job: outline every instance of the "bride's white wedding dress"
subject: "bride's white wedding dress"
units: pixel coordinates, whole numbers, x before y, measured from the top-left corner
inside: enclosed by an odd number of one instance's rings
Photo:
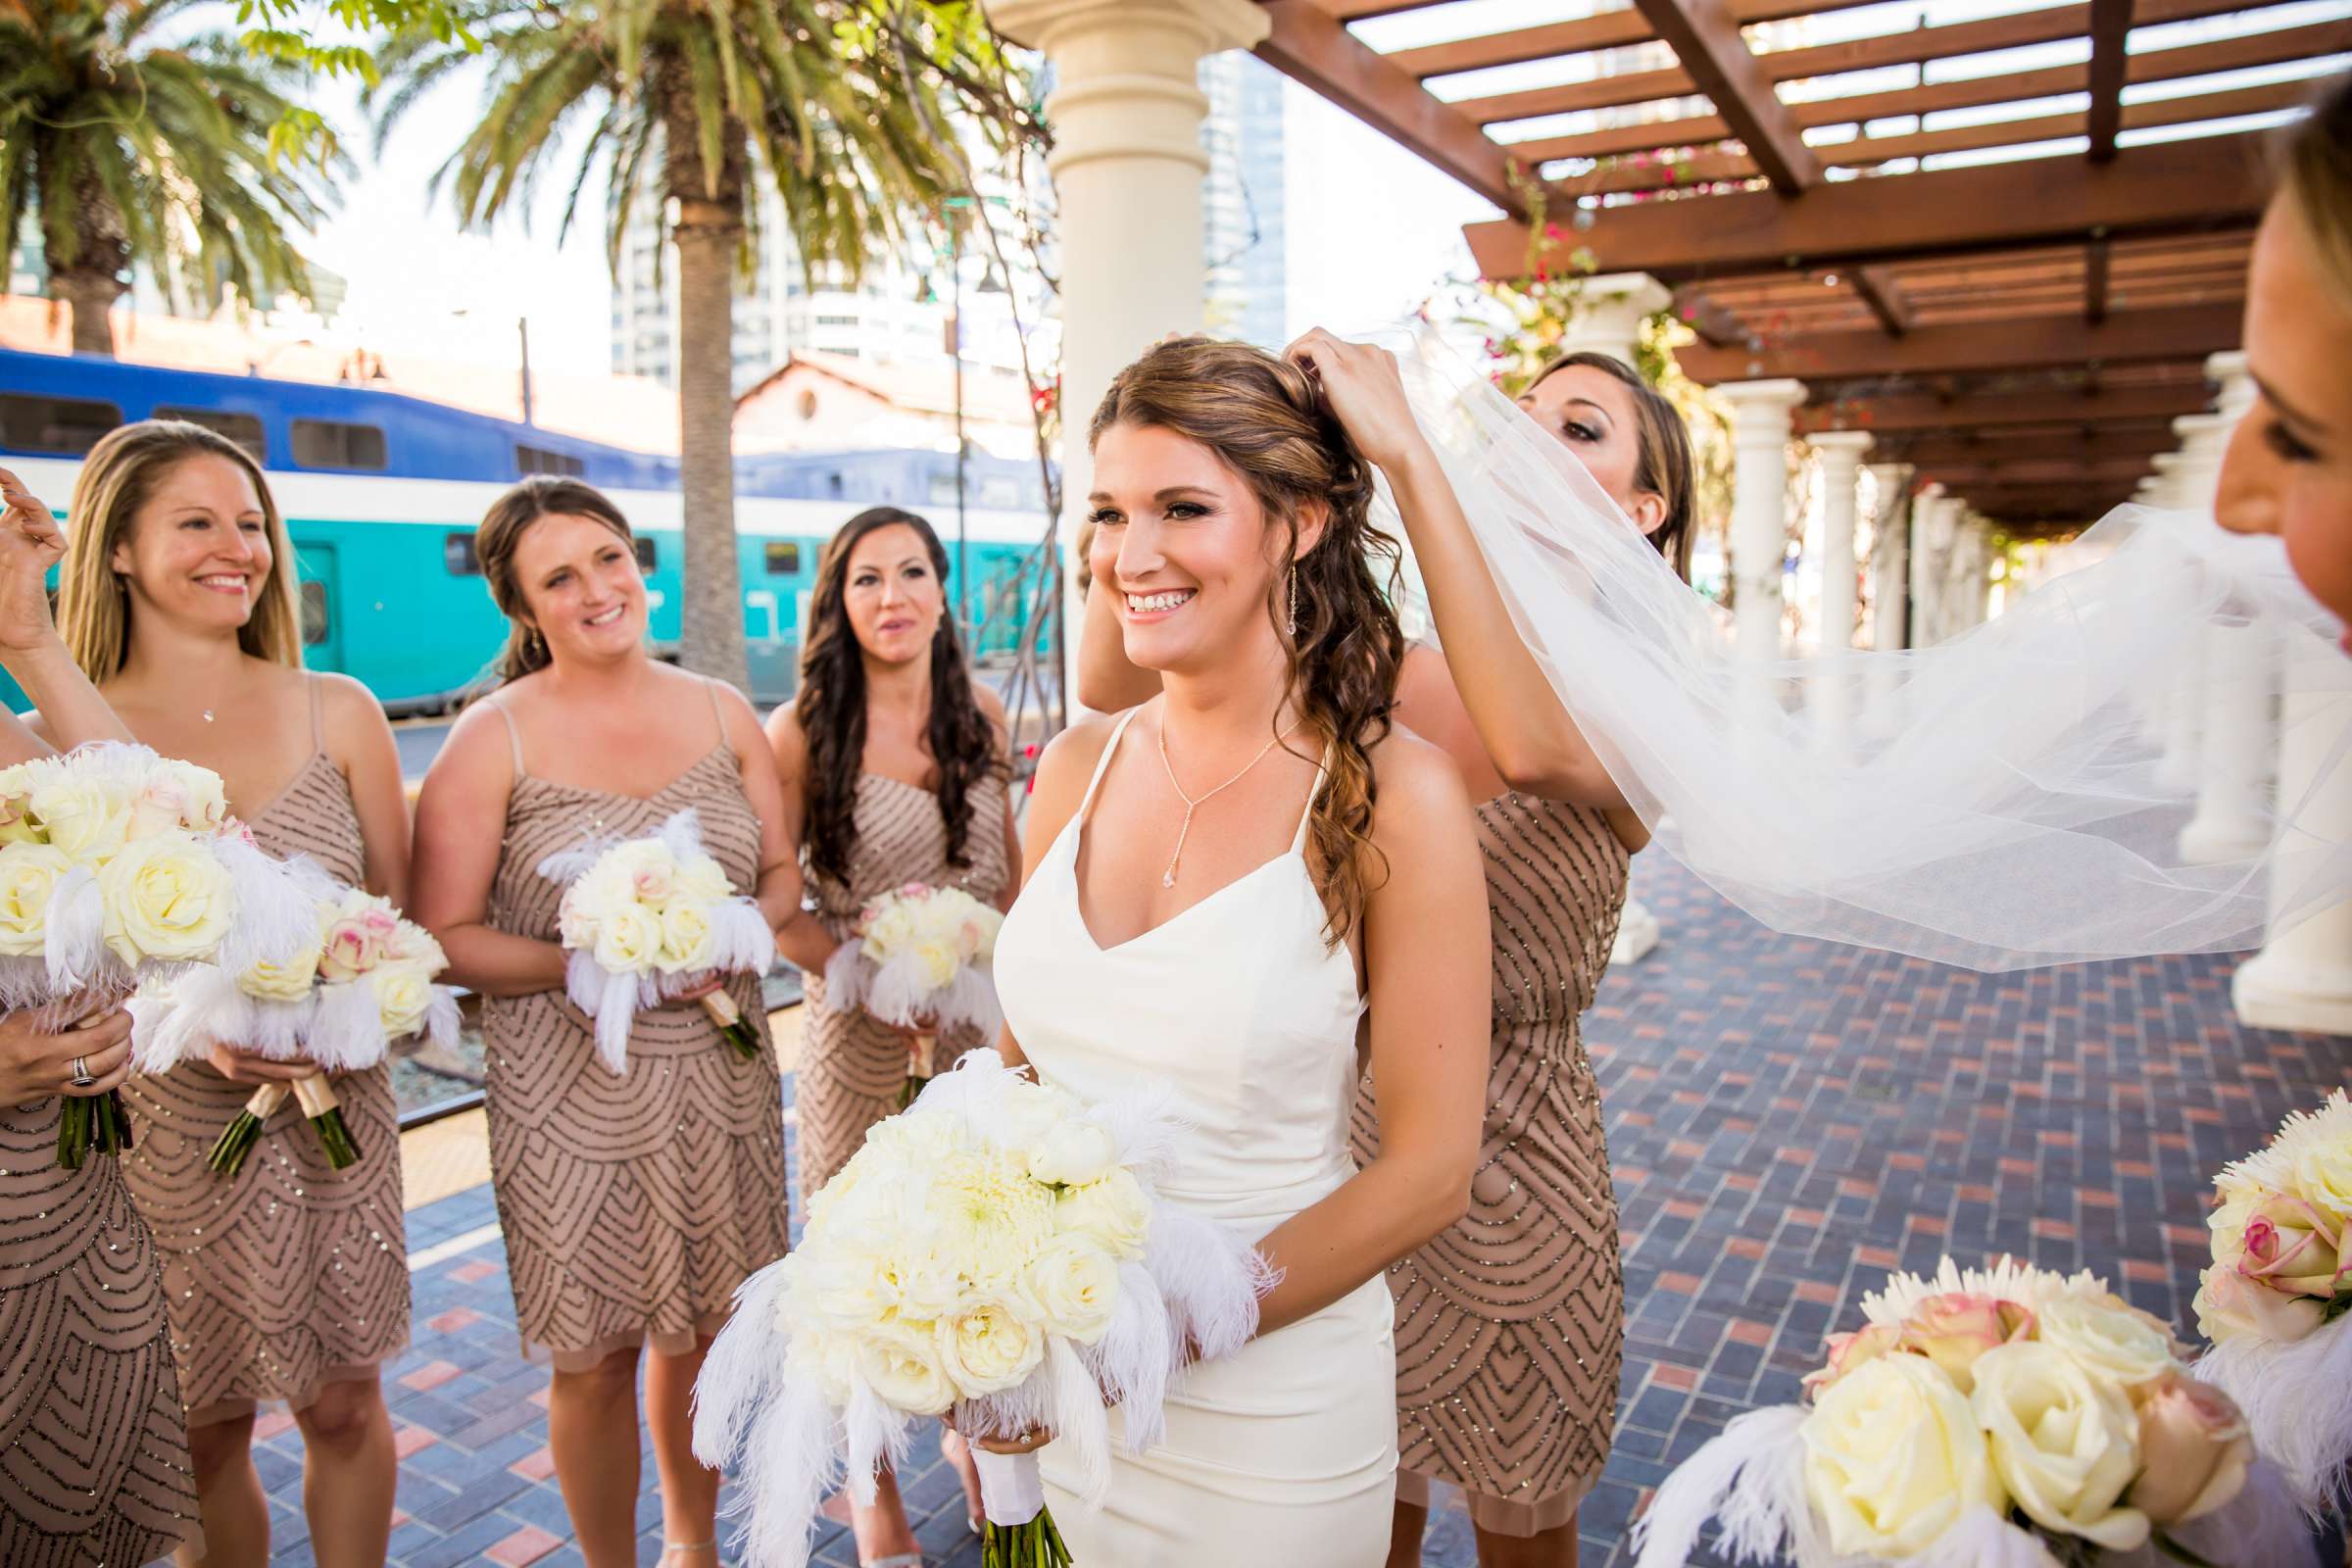
[[[1356,1027],[1363,1008],[1348,946],[1324,944],[1325,912],[1304,861],[1305,819],[1290,850],[1134,939],[1102,949],[1081,912],[1075,863],[1095,796],[1133,712],[1116,726],[1077,811],[1039,863],[1003,925],[995,953],[995,981],[1012,1033],[1043,1078],[1093,1102],[1151,1079],[1175,1093],[1192,1122],[1165,1197],[1255,1239],[1329,1194],[1353,1174],[1348,1124],[1357,1075]],[[1166,1400],[1166,1440],[1141,1458],[1124,1454],[1119,1412],[1112,1412],[1113,1481],[1106,1505],[1091,1517],[1069,1491],[1051,1445],[1040,1454],[1054,1517],[1079,1563],[1129,1568],[1359,1567],[1379,1564],[1388,1552],[1396,1458],[1392,1298],[1378,1275],[1336,1303],[1255,1341],[1231,1357],[1192,1367]]]

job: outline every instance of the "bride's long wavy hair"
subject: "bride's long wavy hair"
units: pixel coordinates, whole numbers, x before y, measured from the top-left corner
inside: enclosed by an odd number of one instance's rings
[[[1282,543],[1275,560],[1293,558],[1302,505],[1325,502],[1329,519],[1313,548],[1295,562],[1296,630],[1289,630],[1292,570],[1273,572],[1265,609],[1288,654],[1288,687],[1303,719],[1333,742],[1326,779],[1309,811],[1309,861],[1326,909],[1325,937],[1334,947],[1347,937],[1363,908],[1373,863],[1380,858],[1369,838],[1376,789],[1369,750],[1387,736],[1405,641],[1394,609],[1401,587],[1400,545],[1370,522],[1371,473],[1301,368],[1248,345],[1192,337],[1162,342],[1116,375],[1089,425],[1090,447],[1116,424],[1164,428],[1205,446],[1246,481]]]

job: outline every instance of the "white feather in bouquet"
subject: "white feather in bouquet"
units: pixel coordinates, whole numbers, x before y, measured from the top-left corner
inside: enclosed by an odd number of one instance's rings
[[[775,959],[774,934],[757,901],[734,891],[721,865],[703,849],[697,815],[691,808],[674,813],[654,836],[625,840],[604,839],[547,857],[537,868],[541,876],[564,886],[559,920],[563,944],[567,950],[566,996],[594,1024],[599,1056],[616,1076],[627,1072],[627,1045],[636,1013],[681,994],[710,974],[763,974]],[[702,998],[706,1009],[737,1052],[749,1057],[759,1055],[758,1035],[722,992]]]
[[[1865,1327],[1832,1338],[1827,1365],[1807,1379],[1812,1406],[1777,1406],[1741,1415],[1665,1479],[1634,1532],[1639,1568],[1683,1568],[1713,1520],[1720,1551],[1737,1563],[1792,1562],[1799,1568],[2053,1568],[2083,1563],[2138,1568],[2185,1546],[2224,1568],[2285,1568],[2312,1560],[2311,1543],[2298,1518],[2277,1506],[2282,1482],[2259,1457],[2243,1414],[2224,1392],[2190,1378],[2167,1325],[2128,1304],[2087,1271],[2068,1277],[2003,1259],[1990,1270],[1961,1270],[1947,1257],[1934,1279],[1900,1274],[1864,1301]]]
[[[2202,1275],[2196,1302],[2200,1328],[2214,1346],[2197,1364],[2196,1375],[2227,1391],[2245,1411],[2257,1444],[2282,1468],[2297,1504],[2314,1520],[2329,1513],[2352,1519],[2352,1097],[2339,1088],[2316,1111],[2290,1113],[2269,1147],[2226,1167],[2215,1179],[2221,1204],[2208,1218],[2214,1262]]]
[[[891,1023],[908,1025],[923,1022],[942,1028],[969,1026],[993,1042],[1004,1023],[993,981],[993,953],[1003,913],[960,889],[908,883],[867,904],[854,928],[855,940],[838,949],[826,965],[824,1006],[832,1013],[862,1008]]]
[[[1093,1107],[1029,1078],[984,1047],[933,1080],[909,1110],[878,1124],[846,1168],[812,1198],[806,1237],[790,1255],[747,1280],[696,1384],[695,1452],[740,1477],[745,1546],[755,1564],[801,1568],[820,1499],[846,1480],[854,1497],[872,1498],[876,1465],[905,1456],[913,1420],[950,1412],[967,1437],[1004,1436],[1051,1426],[1091,1505],[1106,1494],[1111,1475],[1106,1395],[1123,1407],[1128,1449],[1140,1452],[1158,1439],[1167,1385],[1189,1351],[1205,1360],[1233,1353],[1255,1332],[1258,1301],[1275,1278],[1248,1239],[1157,1198],[1180,1127],[1170,1101],[1153,1090]],[[1011,1462],[981,1454],[991,1551],[1038,1551],[1053,1533],[1031,1455]]]

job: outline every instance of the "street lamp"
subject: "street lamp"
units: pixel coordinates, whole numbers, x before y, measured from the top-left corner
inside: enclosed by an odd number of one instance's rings
[[[519,392],[520,396],[520,419],[526,425],[533,424],[533,403],[530,368],[527,317],[517,316],[516,324],[520,353]],[[456,318],[468,318],[471,314],[469,308],[460,306],[449,313]]]

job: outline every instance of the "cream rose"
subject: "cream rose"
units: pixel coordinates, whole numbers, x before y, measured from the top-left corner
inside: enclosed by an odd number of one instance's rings
[[[2137,1400],[2142,1471],[2128,1499],[2154,1522],[2167,1524],[2198,1518],[2230,1502],[2243,1487],[2255,1450],[2242,1412],[2224,1391],[2174,1371],[2143,1389]]]
[[[1108,1251],[1088,1238],[1068,1233],[1048,1244],[1032,1260],[1022,1276],[1021,1289],[1026,1302],[1050,1332],[1089,1346],[1099,1342],[1111,1324],[1117,1298],[1117,1261]]]
[[[1114,1168],[1099,1181],[1061,1191],[1054,1207],[1056,1230],[1087,1238],[1121,1259],[1136,1260],[1143,1257],[1150,1220],[1149,1206],[1136,1177],[1123,1168]]]
[[[2146,1315],[2128,1308],[2119,1309],[2078,1297],[2063,1297],[2044,1302],[2035,1327],[2038,1339],[2068,1352],[2090,1371],[2131,1391],[2179,1369],[2169,1333],[2155,1326]]]
[[[716,941],[707,907],[684,899],[674,899],[660,911],[662,942],[656,964],[663,973],[677,974],[710,968]]]
[[[2202,1272],[2194,1305],[2200,1334],[2218,1346],[2234,1339],[2257,1338],[2285,1343],[2300,1340],[2323,1326],[2325,1302],[2315,1298],[2284,1294],[2247,1277],[2229,1264],[2217,1263]]]
[[[424,1022],[433,998],[431,974],[415,965],[386,962],[368,975],[386,1038],[397,1040],[415,1033]]]
[[[98,885],[104,907],[104,940],[123,964],[133,966],[144,960],[178,961],[202,959],[211,956],[234,925],[234,893],[228,873],[206,845],[186,833],[171,833],[128,845],[98,870]]]
[[[858,1336],[858,1365],[867,1381],[886,1404],[913,1414],[936,1415],[948,1409],[957,1398],[957,1386],[951,1380],[940,1353],[938,1337],[884,1327]]]
[[[1045,1338],[1022,1318],[1007,1301],[980,1299],[952,1316],[939,1319],[935,1327],[936,1353],[949,1379],[963,1397],[977,1397],[1014,1387],[1023,1382],[1044,1358]]]
[[[1098,1123],[1085,1117],[1073,1116],[1060,1121],[1033,1146],[1028,1155],[1028,1172],[1035,1181],[1061,1186],[1083,1186],[1099,1180],[1114,1166],[1117,1150],[1110,1134]]]
[[[33,956],[43,954],[51,899],[57,882],[73,867],[67,856],[53,847],[31,842],[13,842],[0,849],[0,955]]]
[[[2317,1206],[2329,1212],[2341,1224],[2352,1223],[2352,1139],[2322,1139],[2314,1137],[2297,1157],[2294,1177],[2303,1197]]]
[[[2328,1298],[2344,1283],[2348,1270],[2343,1222],[2319,1204],[2298,1197],[2277,1196],[2257,1204],[2245,1220],[2238,1270],[2250,1280],[2284,1294]]]
[[[609,973],[641,973],[651,968],[662,942],[659,919],[635,905],[622,904],[601,911],[597,918],[593,955],[595,961]]]
[[[260,960],[236,978],[237,989],[246,995],[265,1001],[292,1004],[305,1001],[318,979],[320,949],[314,945],[283,963]]]
[[[2002,1346],[1977,1360],[1973,1405],[2002,1483],[2023,1512],[2045,1529],[2083,1538],[2112,1550],[2132,1550],[2147,1541],[2148,1516],[2120,1502],[2139,1469],[2136,1416],[2124,1390],[2090,1371],[2068,1352],[2050,1344],[2029,1342]]]
[[[1799,1428],[1803,1479],[1808,1498],[1829,1529],[1833,1548],[1838,1552],[1896,1558],[1924,1551],[1973,1503],[2004,1512],[2007,1499],[1967,1398],[1934,1363],[1921,1356],[1893,1353],[1863,1362],[1829,1388]]]
[[[912,955],[926,987],[934,992],[953,983],[960,964],[960,957],[953,944],[933,939],[914,944]]]
[[[710,905],[732,896],[735,892],[724,870],[713,858],[706,854],[688,858],[677,866],[676,883],[678,891],[704,905]]]
[[[28,800],[28,810],[39,823],[47,840],[76,862],[98,861],[121,851],[128,840],[131,813],[126,802],[105,785],[60,774],[37,783]]]

